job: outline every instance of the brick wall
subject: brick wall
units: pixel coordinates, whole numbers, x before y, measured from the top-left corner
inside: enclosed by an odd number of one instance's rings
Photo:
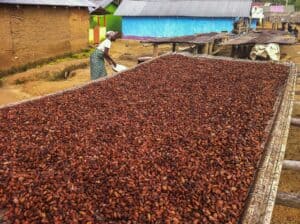
[[[86,8],[46,7],[48,6],[20,6],[18,9],[16,6],[0,5],[0,71],[5,70],[39,60],[61,55],[65,53],[77,51],[87,47],[88,43],[89,15]]]

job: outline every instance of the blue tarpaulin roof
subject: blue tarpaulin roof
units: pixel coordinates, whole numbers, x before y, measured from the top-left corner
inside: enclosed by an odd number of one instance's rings
[[[95,4],[88,0],[0,0],[0,4],[7,4],[26,5],[40,5],[55,6],[59,6],[78,7],[93,7],[94,5]]]

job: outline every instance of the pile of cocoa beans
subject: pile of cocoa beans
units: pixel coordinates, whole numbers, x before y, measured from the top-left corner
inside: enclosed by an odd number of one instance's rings
[[[274,103],[286,84],[289,68],[282,65],[267,63],[253,63],[222,60],[193,58],[176,55],[163,57],[107,80],[91,84],[83,88],[6,108],[0,109],[0,220],[9,223],[216,223],[237,223],[242,215],[250,188],[254,181],[254,176],[263,152],[262,144],[267,140],[266,126],[274,114]]]

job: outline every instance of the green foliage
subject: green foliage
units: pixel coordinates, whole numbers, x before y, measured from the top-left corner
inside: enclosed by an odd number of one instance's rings
[[[299,11],[300,9],[300,0],[295,0],[295,3],[294,4],[297,11]]]
[[[107,20],[107,30],[116,31],[121,32],[122,30],[122,17],[118,16],[110,15],[108,15],[106,16]]]
[[[114,14],[115,10],[116,12],[117,6],[114,4],[109,4],[105,9],[106,11],[112,14]]]

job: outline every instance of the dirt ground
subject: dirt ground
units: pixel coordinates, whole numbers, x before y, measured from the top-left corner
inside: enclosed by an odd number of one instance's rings
[[[90,79],[90,74],[87,57],[82,59],[67,59],[29,70],[25,72],[8,76],[0,80],[0,100],[0,105],[4,105],[10,103],[22,100],[55,92],[88,82]],[[136,66],[138,57],[147,56],[151,56],[152,52],[152,46],[148,45],[142,45],[137,41],[119,40],[112,45],[111,54],[117,63],[123,64],[128,67]],[[300,209],[293,209],[280,206],[276,206],[274,210],[272,224],[300,224]],[[300,192],[300,173],[291,171],[283,171],[280,182],[279,190],[287,192]],[[296,128],[291,128],[287,148],[286,159],[300,160],[300,130]],[[286,46],[282,47],[281,52],[283,57],[283,61],[292,61],[298,64],[300,70],[300,45]],[[56,74],[60,74],[68,68],[74,68],[74,65],[77,69],[72,72],[69,78],[65,79]],[[293,116],[300,117],[300,105],[294,106]],[[160,47],[160,53],[166,52],[170,51],[170,46],[164,45]],[[107,64],[107,70],[109,75],[113,74],[112,70]],[[298,81],[297,90],[300,91],[300,81]],[[296,96],[296,100],[300,100],[300,96]]]
[[[61,90],[73,87],[90,81],[90,71],[89,66],[83,66],[89,62],[88,58],[80,59],[72,60],[68,59],[64,60],[60,60],[56,63],[52,63],[20,73],[8,76],[2,79],[2,87],[0,87],[0,105],[6,104],[33,97],[52,93]],[[117,63],[130,67],[136,66],[138,57],[147,56],[151,56],[153,50],[151,45],[142,45],[137,41],[123,40],[119,40],[112,44],[111,54]],[[56,77],[59,72],[63,71],[67,68],[76,66],[85,68],[78,69],[72,72],[70,77],[66,79],[61,79]],[[164,45],[159,48],[161,53],[171,50],[169,46]],[[109,65],[106,63],[107,70],[109,75],[114,73]]]

